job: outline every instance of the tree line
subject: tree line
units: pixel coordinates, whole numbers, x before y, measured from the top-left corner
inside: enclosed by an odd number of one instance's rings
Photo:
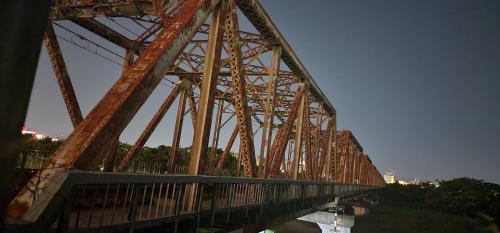
[[[500,226],[500,185],[470,178],[463,177],[445,181],[440,181],[438,186],[426,183],[415,185],[409,185],[389,184],[382,192],[386,204],[398,207],[423,208],[430,209],[453,214],[471,217],[482,221],[491,222],[495,222],[497,226]]]
[[[141,162],[156,163],[162,166],[162,171],[166,171],[172,152],[172,146],[160,145],[156,147],[144,147],[138,153],[130,162]],[[48,137],[42,139],[38,139],[31,135],[23,135],[23,149],[27,151],[37,151],[50,156],[63,142],[63,140],[53,141],[52,138]],[[225,176],[234,176],[235,174],[237,163],[237,154],[231,151],[224,162],[223,168],[219,174]],[[177,166],[188,166],[191,148],[192,147],[182,147],[178,149]],[[132,145],[120,142],[117,151],[115,164],[121,160],[132,146]],[[223,150],[217,147],[215,155],[215,163],[218,161],[223,152]],[[207,153],[207,158],[212,152],[212,148],[209,147]]]

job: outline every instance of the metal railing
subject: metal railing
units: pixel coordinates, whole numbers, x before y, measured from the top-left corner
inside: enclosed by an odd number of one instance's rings
[[[61,178],[59,183],[53,183],[53,195],[49,197],[41,197],[34,202],[32,213],[26,214],[32,219],[24,219],[33,222],[29,228],[32,232],[45,231],[51,227],[59,232],[72,231],[92,231],[106,229],[106,231],[120,231],[124,229],[133,229],[147,223],[149,225],[153,222],[159,223],[177,220],[181,216],[189,216],[199,220],[202,214],[209,217],[212,224],[216,214],[222,212],[229,218],[231,211],[237,210],[262,209],[269,205],[280,205],[280,203],[307,203],[313,200],[324,200],[325,203],[338,195],[348,195],[365,190],[372,189],[373,187],[320,182],[229,177],[171,175],[152,175],[120,173],[86,172],[69,171],[59,174]],[[58,221],[54,224],[56,217]]]
[[[22,169],[38,170],[42,168],[45,164],[50,156],[49,152],[44,151],[34,150],[24,150],[19,153],[19,155],[17,161],[16,167]]]

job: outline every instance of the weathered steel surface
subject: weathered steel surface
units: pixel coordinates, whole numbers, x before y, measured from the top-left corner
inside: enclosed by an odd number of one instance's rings
[[[329,162],[330,148],[331,142],[332,132],[334,129],[334,124],[332,119],[329,119],[326,131],[324,132],[323,137],[324,139],[320,145],[321,145],[321,151],[319,160],[318,164],[318,168],[316,172],[316,179],[314,180],[321,180],[323,173],[324,175],[323,171],[324,167],[325,167],[325,163],[328,159]],[[329,165],[326,166],[327,168]]]
[[[277,148],[274,155],[273,154],[273,159],[271,163],[270,168],[269,178],[273,178],[276,177],[279,171],[287,144],[290,138],[290,135],[292,131],[292,128],[298,113],[299,103],[303,94],[305,90],[304,86],[302,85],[299,90],[297,90],[296,94],[292,103],[291,111],[289,114],[282,133],[279,138],[275,138],[275,140],[279,140]]]
[[[337,167],[337,156],[336,149],[337,151],[336,140],[336,123],[335,116],[332,116],[329,120],[329,125],[332,121],[331,125],[332,124],[331,130],[326,132],[329,136],[329,141],[328,139],[326,143],[328,143],[326,161],[325,173],[325,177],[326,181],[335,181],[335,176]]]
[[[299,169],[300,163],[303,159],[303,150],[302,152],[303,141],[308,141],[303,138],[309,136],[304,133],[305,127],[305,121],[309,121],[308,114],[308,110],[305,110],[308,106],[307,92],[309,87],[308,83],[304,83],[302,89],[305,89],[300,97],[298,111],[298,115],[295,129],[294,148],[294,156],[292,161],[291,172],[291,179],[295,180],[299,179]],[[306,154],[309,155],[311,154]]]
[[[172,146],[170,158],[168,166],[168,173],[170,174],[174,174],[177,163],[178,152],[179,148],[182,131],[183,127],[182,128],[184,118],[184,114],[186,103],[186,101],[188,97],[188,92],[190,92],[191,86],[191,82],[189,82],[188,85],[181,90],[181,93],[179,99],[175,125],[173,138],[172,141]]]
[[[240,43],[238,28],[238,24],[235,1],[231,0],[229,6],[228,11],[225,24],[226,24],[225,30],[229,53],[232,78],[232,90],[234,93],[234,101],[238,123],[240,138],[240,156],[242,157],[245,176],[251,178],[256,177],[255,164],[255,150],[253,140],[252,126],[250,116],[248,112],[247,101],[245,78],[242,67]]]
[[[58,171],[72,167],[85,168],[92,167],[99,156],[96,152],[120,134],[160,81],[169,66],[193,36],[199,26],[203,23],[213,7],[219,1],[187,0],[170,22],[155,39],[144,51],[138,59],[115,84],[59,148],[49,160],[49,165],[38,173],[35,177],[11,202],[8,211],[9,217],[20,218],[30,207],[34,198],[42,192],[43,188],[54,174]]]
[[[60,49],[58,41],[51,23],[49,22],[47,26],[45,35],[44,39],[48,54],[62,95],[73,126],[73,127],[77,127],[79,123],[83,120],[82,114],[76,97],[73,86],[70,79],[64,60],[63,56]]]
[[[261,144],[261,148],[259,158],[259,166],[258,173],[259,177],[263,177],[265,173],[264,171],[265,165],[265,158],[269,156],[270,152],[272,139],[275,107],[277,103],[276,86],[276,80],[278,76],[281,54],[281,47],[273,46],[272,52],[271,65],[269,71],[269,79],[267,85],[267,94],[266,99],[264,120],[263,127]]]
[[[100,36],[121,47],[127,49],[131,49],[137,51],[139,46],[133,41],[123,35],[94,19],[90,18],[75,18],[71,20],[71,21],[80,26]]]
[[[207,169],[206,168],[205,174],[210,175],[213,173],[213,169],[218,148],[219,138],[221,128],[222,119],[222,115],[224,108],[224,102],[221,98],[218,102],[218,107],[216,115],[216,119],[214,132],[212,140],[211,151],[209,158]]]
[[[196,118],[192,149],[188,170],[188,174],[193,175],[200,174],[202,167],[202,161],[206,155],[211,128],[212,119],[215,96],[217,83],[217,79],[220,65],[220,57],[222,49],[224,25],[225,19],[225,11],[223,6],[218,6],[213,13],[208,42],[208,47],[206,53],[204,70],[200,96]],[[222,1],[221,5],[225,5],[225,1]],[[193,103],[191,106],[195,106]]]
[[[313,180],[313,168],[314,158],[314,151],[312,147],[313,136],[312,134],[311,125],[310,120],[311,122],[310,111],[310,102],[306,91],[303,98],[303,103],[301,103],[301,108],[303,111],[299,113],[303,115],[303,121],[301,122],[303,126],[303,135],[305,152],[306,170],[305,168],[306,174],[306,180]]]

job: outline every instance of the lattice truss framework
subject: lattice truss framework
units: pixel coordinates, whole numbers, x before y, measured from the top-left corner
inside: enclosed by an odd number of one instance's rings
[[[236,10],[236,2],[224,0],[218,8],[226,8],[222,41],[220,59],[215,58],[219,64],[216,82],[215,97],[216,115],[213,140],[212,145],[220,145],[217,140],[220,128],[229,126],[233,118],[243,118],[237,121],[238,131],[248,129],[252,140],[240,138],[240,144],[254,140],[259,131],[264,146],[258,152],[242,152],[253,156],[254,160],[246,155],[242,155],[245,175],[250,177],[261,176],[276,176],[280,170],[290,173],[292,156],[267,156],[271,151],[284,154],[286,148],[280,150],[279,146],[288,143],[284,136],[293,142],[293,134],[296,130],[295,118],[287,121],[290,115],[300,116],[302,113],[297,113],[299,105],[304,104],[303,113],[307,119],[303,120],[304,135],[302,136],[305,146],[300,164],[310,180],[323,175],[322,171],[313,174],[312,170],[323,164],[326,156],[329,143],[322,143],[330,139],[335,126],[334,116],[336,111],[330,107],[325,108],[324,100],[317,90],[309,91],[310,81],[299,71],[290,69],[283,60],[283,48],[275,41],[257,32],[249,32],[227,33],[233,28],[238,30],[238,18],[244,15]],[[52,13],[53,25],[75,35],[78,40],[89,42],[97,48],[96,53],[118,63],[123,63],[124,73],[153,43],[169,23],[188,1],[61,1],[54,5]],[[165,72],[164,80],[173,84],[171,92],[160,109],[127,156],[125,160],[118,164],[118,170],[122,170],[145,143],[160,120],[176,98],[182,98],[182,105],[189,104],[178,118],[189,113],[195,126],[207,61],[207,52],[209,45],[210,23],[207,19],[196,29],[195,33]],[[72,61],[63,58],[55,38],[64,39],[55,34],[51,26],[45,39],[51,60],[74,126],[77,127],[82,118],[69,76],[64,66],[65,60]],[[102,45],[81,36],[77,31],[59,23],[60,20],[67,20],[79,26],[77,30],[85,29],[102,37],[124,49],[124,54],[118,54]],[[246,8],[247,14],[260,14],[251,1],[239,1],[237,6]],[[209,157],[205,165],[203,173],[212,174],[221,168],[215,165],[216,161]],[[256,159],[264,165],[263,158],[274,157],[282,164],[267,161],[269,168],[260,167],[259,172],[256,165],[250,166]],[[240,63],[241,70],[233,73],[232,54],[239,57],[235,64]],[[235,80],[239,80],[244,84],[243,92],[237,93]],[[286,128],[288,122],[290,130],[274,137],[280,128]],[[231,51],[231,36],[238,40]],[[243,107],[245,112],[242,116],[238,116],[238,109]],[[231,17],[237,22],[228,27]],[[245,104],[237,98],[244,94]],[[270,142],[274,142],[276,148],[271,148]],[[298,100],[305,95],[305,102]],[[211,2],[213,8],[219,3]],[[210,2],[205,2],[203,7],[207,7]],[[236,78],[239,71],[242,78]],[[295,100],[296,110],[292,109]],[[175,160],[170,166],[175,166]],[[269,173],[266,169],[275,171]],[[244,121],[248,119],[251,123]],[[307,87],[302,87],[306,83]]]
[[[239,137],[239,160],[242,164],[243,176],[250,177],[303,179],[310,180],[334,180],[339,171],[335,168],[343,161],[337,155],[336,112],[259,3],[251,0],[55,0],[51,12],[51,23],[46,32],[45,44],[73,125],[75,129],[50,159],[49,163],[13,201],[13,205],[30,205],[34,196],[39,195],[44,186],[59,171],[72,168],[92,170],[103,161],[105,171],[123,171],[146,142],[174,101],[178,100],[178,105],[169,171],[173,173],[177,164],[176,159],[183,127],[194,127],[194,135],[188,173],[194,175],[201,174],[218,175],[235,141]],[[58,44],[61,40],[78,45],[78,41],[85,41],[85,48],[95,53],[123,66],[122,75],[87,116],[82,116],[65,63],[70,63],[72,59],[63,57]],[[161,83],[172,83],[172,88],[158,111],[123,160],[113,164],[119,136],[153,91]],[[74,32],[79,30],[93,33],[124,50],[121,54]],[[239,30],[241,17],[245,17],[256,28],[254,33]],[[209,145],[216,148],[225,145],[225,151],[217,162],[214,155],[207,153]],[[228,142],[219,141],[219,133],[223,127],[234,128]],[[73,35],[68,39],[55,33],[53,28]],[[189,115],[192,121],[183,123],[184,115]],[[254,148],[257,141],[261,148]]]

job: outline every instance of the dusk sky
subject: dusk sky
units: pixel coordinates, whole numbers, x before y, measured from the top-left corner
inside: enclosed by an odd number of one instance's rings
[[[262,4],[305,66],[336,108],[338,129],[350,129],[381,172],[391,168],[396,170],[396,175],[403,178],[446,179],[465,176],[500,183],[500,1],[476,0],[321,0],[263,0]],[[59,41],[83,112],[87,114],[119,76],[121,67],[72,45]],[[69,135],[72,127],[44,48],[43,48],[41,56],[26,123],[29,127],[51,136]],[[156,110],[163,99],[168,88],[161,84],[121,136],[121,141],[133,143]],[[175,111],[171,110],[167,115],[168,120],[161,123],[146,145],[153,146],[161,144],[170,145]],[[182,140],[182,146],[191,145],[193,130],[187,129]],[[221,138],[225,143],[231,129],[222,131],[225,135]]]

